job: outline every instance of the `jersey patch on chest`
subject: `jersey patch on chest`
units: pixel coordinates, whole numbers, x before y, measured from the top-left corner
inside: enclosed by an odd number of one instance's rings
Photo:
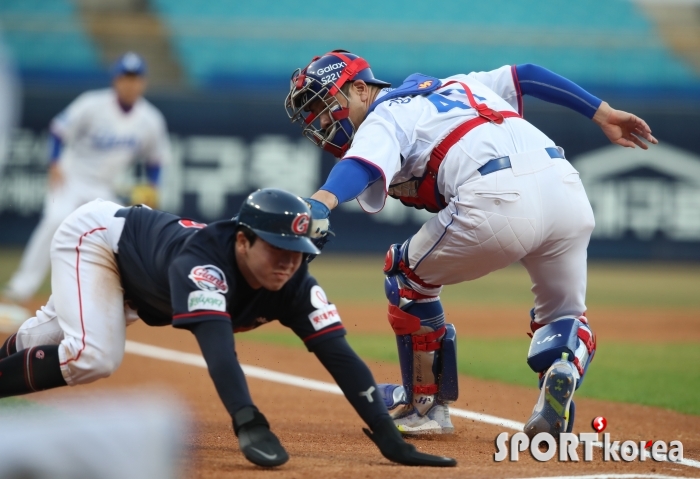
[[[225,296],[219,293],[207,291],[193,291],[189,293],[188,300],[188,311],[205,310],[211,310],[215,311],[226,312],[226,301]]]
[[[227,293],[228,291],[228,287],[225,276],[222,270],[216,266],[212,265],[204,265],[200,266],[195,266],[190,272],[188,276],[195,284],[200,289],[205,291]]]

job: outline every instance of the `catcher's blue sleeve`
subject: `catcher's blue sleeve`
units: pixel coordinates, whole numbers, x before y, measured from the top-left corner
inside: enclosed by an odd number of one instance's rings
[[[515,67],[520,88],[523,95],[530,95],[542,100],[569,108],[589,118],[593,117],[602,101],[571,81],[543,67],[532,64],[523,64]]]
[[[359,195],[370,185],[382,177],[380,170],[374,166],[354,158],[346,158],[335,165],[321,189],[329,192],[335,195],[339,203],[347,202],[355,198]]]

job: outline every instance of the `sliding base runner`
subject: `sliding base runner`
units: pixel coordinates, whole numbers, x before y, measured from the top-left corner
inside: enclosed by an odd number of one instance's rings
[[[231,417],[242,454],[252,463],[265,467],[281,466],[290,458],[262,412],[255,406],[236,355],[233,332],[250,330],[275,319],[293,330],[333,376],[348,400],[368,426],[365,432],[387,459],[404,465],[455,466],[456,460],[421,453],[403,440],[388,412],[369,369],[348,345],[338,311],[308,271],[307,258],[320,253],[309,235],[313,228],[318,242],[325,234],[313,225],[308,204],[298,197],[281,190],[267,189],[254,192],[245,200],[236,218],[206,225],[145,207],[123,207],[112,202],[97,200],[80,207],[62,223],[52,241],[52,296],[34,317],[30,318],[0,347],[0,398],[19,395],[67,385],[85,384],[111,375],[119,366],[124,355],[126,326],[139,319],[152,326],[171,325],[194,333],[221,399]]]

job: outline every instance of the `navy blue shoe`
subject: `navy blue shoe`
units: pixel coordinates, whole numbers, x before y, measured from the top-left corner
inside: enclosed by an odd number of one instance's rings
[[[539,397],[531,416],[525,425],[524,432],[532,439],[537,433],[546,432],[557,438],[563,432],[573,431],[574,409],[572,400],[577,381],[574,367],[566,358],[555,362],[549,369],[544,377]]]

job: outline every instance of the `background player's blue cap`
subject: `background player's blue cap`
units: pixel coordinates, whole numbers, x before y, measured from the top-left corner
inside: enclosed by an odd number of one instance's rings
[[[145,75],[147,70],[146,64],[143,58],[139,55],[133,52],[127,52],[118,59],[113,65],[111,70],[113,78],[114,77],[128,74],[141,76]]]

